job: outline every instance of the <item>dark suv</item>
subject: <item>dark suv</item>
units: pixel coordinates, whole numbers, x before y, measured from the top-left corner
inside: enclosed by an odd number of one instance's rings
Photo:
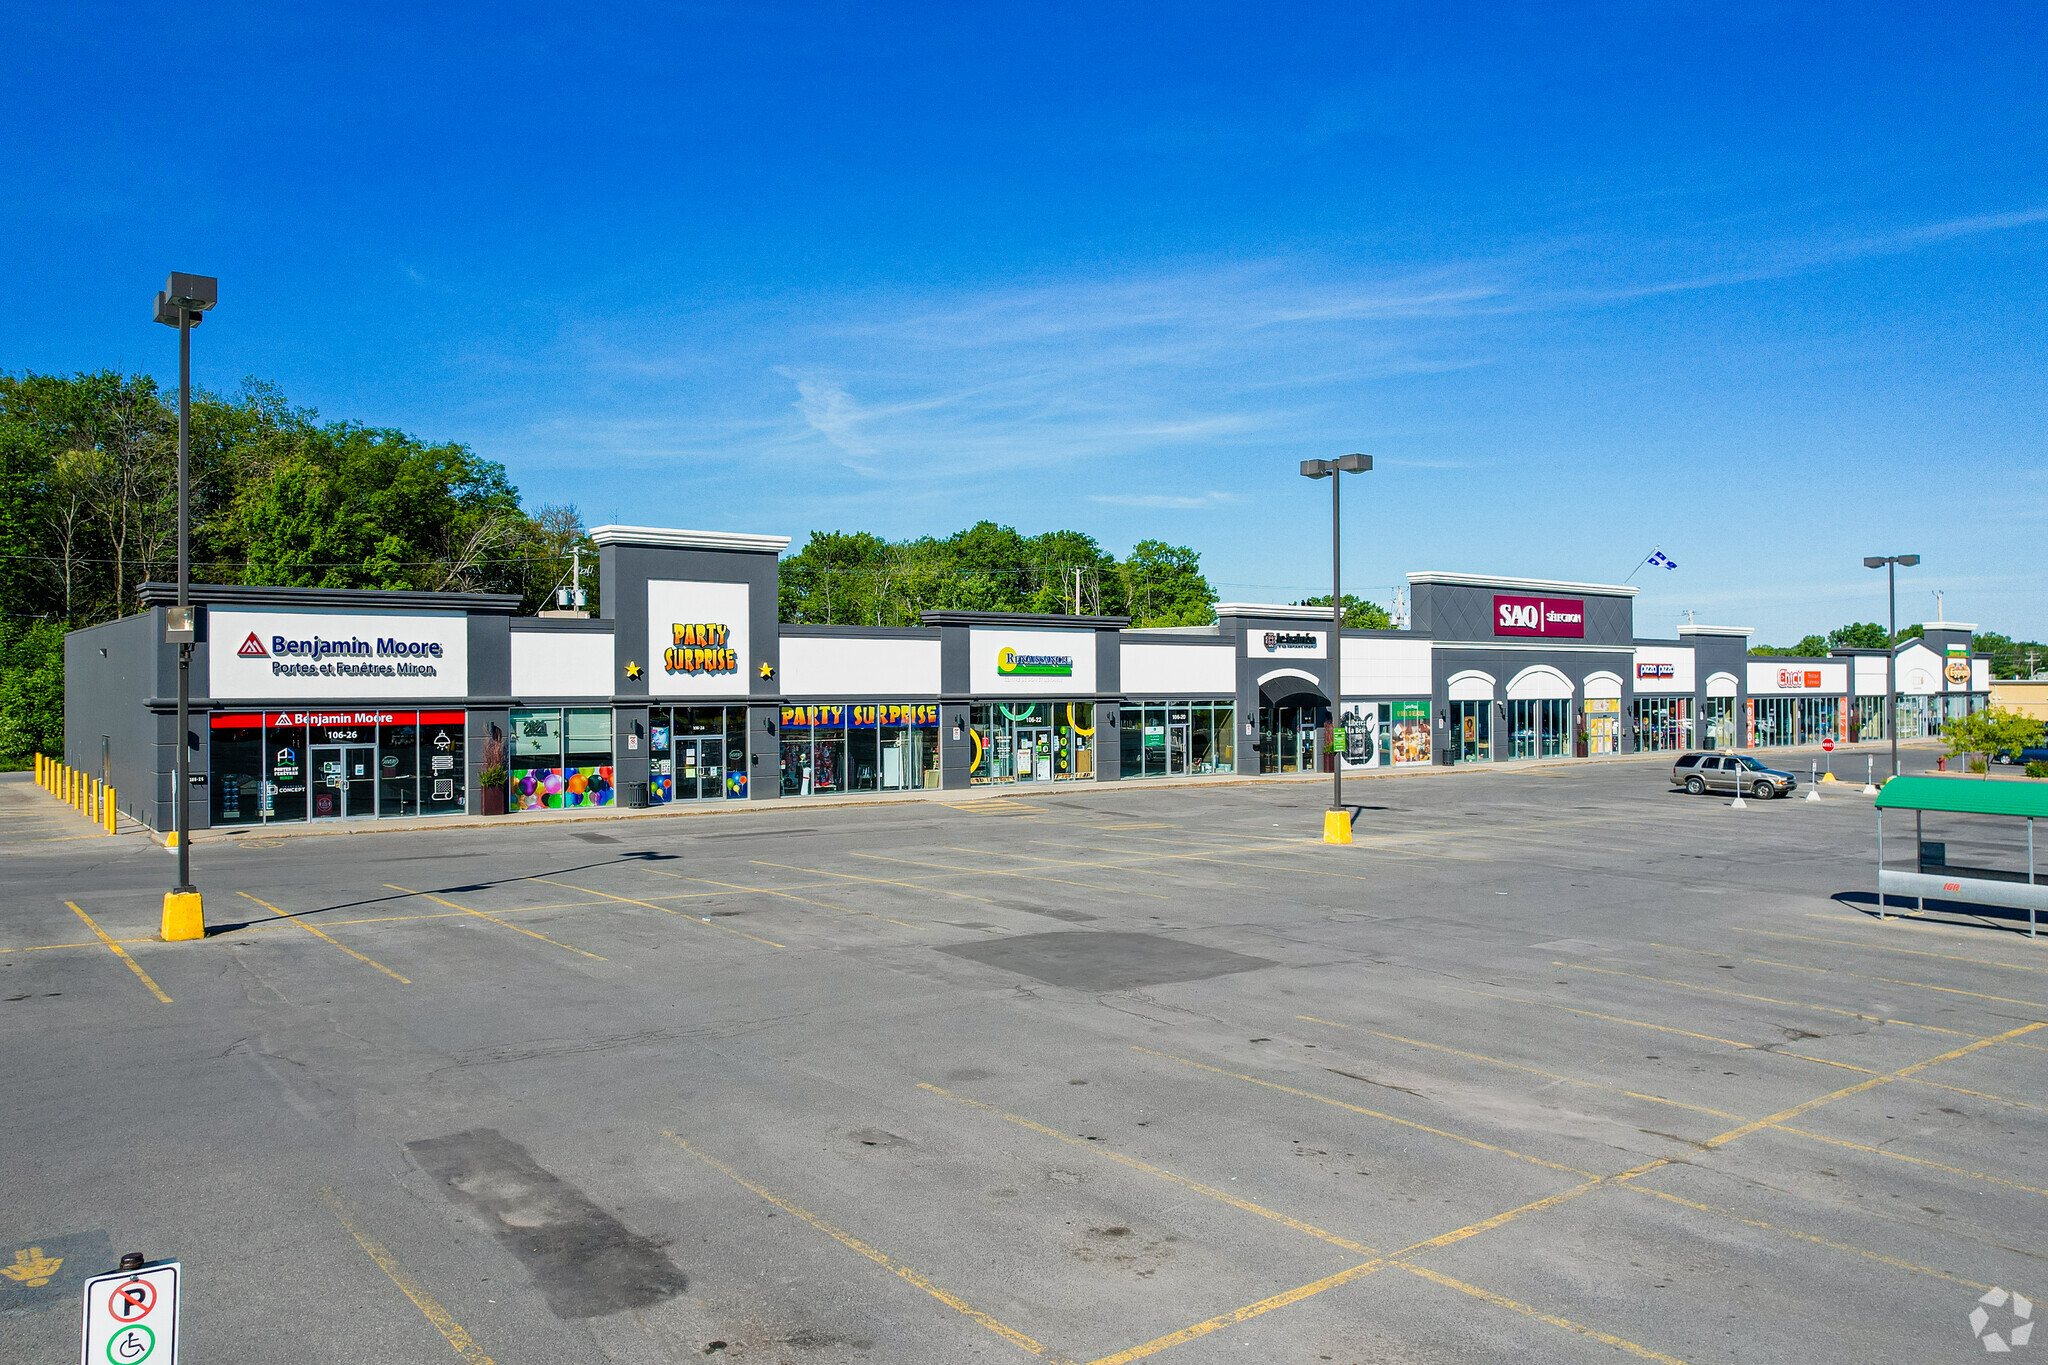
[[[1790,795],[1798,784],[1794,774],[1767,767],[1755,759],[1732,754],[1688,753],[1676,759],[1673,770],[1673,782],[1694,795],[1710,792],[1743,793],[1761,800]]]

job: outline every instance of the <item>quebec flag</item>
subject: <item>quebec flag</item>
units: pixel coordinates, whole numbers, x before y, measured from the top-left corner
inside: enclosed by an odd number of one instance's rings
[[[1673,571],[1678,567],[1675,561],[1671,559],[1660,550],[1655,550],[1647,562],[1653,566],[1660,566]]]

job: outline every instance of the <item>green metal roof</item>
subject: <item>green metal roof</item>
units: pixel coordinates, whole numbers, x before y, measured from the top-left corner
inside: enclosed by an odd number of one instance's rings
[[[1979,779],[1901,775],[1885,783],[1875,801],[1876,807],[2007,816],[2048,818],[2048,781],[2017,779]]]

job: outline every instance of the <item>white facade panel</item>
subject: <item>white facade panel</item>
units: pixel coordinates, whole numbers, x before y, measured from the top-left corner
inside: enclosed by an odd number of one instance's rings
[[[1899,693],[1911,695],[1931,695],[1942,691],[1944,659],[1920,643],[1915,643],[1899,653],[1896,664]]]
[[[1523,669],[1510,679],[1505,693],[1509,700],[1553,699],[1570,699],[1575,694],[1571,680],[1558,670],[1547,665],[1534,665]]]
[[[970,688],[975,696],[1003,695],[1058,696],[1096,692],[1096,640],[1094,631],[1037,630],[1028,628],[974,627],[969,630]]]
[[[1844,695],[1848,694],[1849,668],[1847,661],[1813,662],[1765,658],[1748,660],[1748,694],[1753,695],[1803,694]]]
[[[1227,697],[1236,695],[1236,652],[1228,645],[1138,644],[1125,641],[1121,647],[1121,688],[1128,695],[1170,695],[1180,697]]]
[[[750,585],[742,583],[650,579],[648,583],[648,654],[643,664],[651,697],[745,697],[754,667],[749,630]]]
[[[1856,656],[1853,661],[1854,691],[1856,695],[1882,697],[1886,690],[1886,660],[1880,656]]]
[[[265,698],[344,699],[459,698],[470,694],[467,651],[468,629],[466,614],[394,611],[371,614],[315,610],[279,611],[257,607],[217,606],[207,608],[209,694],[216,699]]]
[[[520,698],[539,697],[590,698],[606,703],[613,691],[610,680],[614,654],[613,636],[607,633],[513,631],[510,635],[510,683],[512,695]]]
[[[782,690],[790,697],[819,697],[934,698],[940,693],[940,640],[839,637],[784,636],[781,641]]]
[[[1717,698],[1735,698],[1738,693],[1738,679],[1732,674],[1725,671],[1717,671],[1708,677],[1706,685],[1706,696]]]
[[[1387,697],[1426,698],[1432,694],[1431,642],[1375,638],[1344,639],[1342,647],[1342,693],[1347,697]]]
[[[1695,691],[1695,652],[1691,647],[1639,646],[1634,650],[1635,666],[1634,691],[1640,695],[1665,694],[1692,695]]]
[[[1495,679],[1490,675],[1477,670],[1467,670],[1452,675],[1448,680],[1447,700],[1456,701],[1489,701],[1494,699],[1495,689]]]

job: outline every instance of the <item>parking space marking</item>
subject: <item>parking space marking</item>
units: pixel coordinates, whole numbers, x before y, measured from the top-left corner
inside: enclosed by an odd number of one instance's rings
[[[1848,971],[1840,968],[1811,966],[1750,957],[1744,957],[1735,960],[1814,973],[1839,975],[1855,980],[1894,985],[1963,996],[1998,1003],[2012,1004],[2039,1009],[2048,1009],[2048,1003],[1988,994],[1909,980],[1879,977]],[[1730,959],[1734,955],[1708,950],[1652,942],[1651,946],[1715,957]]]
[[[413,984],[409,979],[363,954],[337,941],[320,929],[262,899],[238,890],[237,893],[334,946],[350,956],[371,966],[403,984]]]
[[[1929,957],[1984,966],[1990,966],[2036,973],[2048,972],[2048,967],[1995,961],[1909,948],[1824,937],[1788,934],[1783,932],[1734,926],[1737,932],[1780,937],[1802,941],[1865,948],[1870,950]]]
[[[919,1082],[918,1088],[973,1108],[993,1114],[1007,1122],[1068,1144],[1085,1148],[1105,1159],[1165,1180],[1180,1187],[1288,1227],[1346,1250],[1362,1255],[1374,1255],[1374,1248],[1121,1153],[1098,1142],[1075,1136],[1004,1111],[996,1106],[958,1094],[929,1083]]]
[[[1632,1183],[1627,1187],[1640,1194],[1786,1237],[1833,1249],[1912,1273],[1937,1278],[1983,1291],[1992,1287],[1940,1270],[1923,1266],[1873,1250],[1833,1240],[1795,1229],[1784,1227],[1731,1210],[1698,1202],[1639,1183]]]
[[[2048,1190],[2031,1186],[2005,1178],[1965,1168],[1961,1168],[1899,1152],[1783,1125],[1773,1125],[1774,1130],[1824,1144],[1871,1154],[1946,1173],[2048,1197]]]
[[[1391,1263],[1383,1258],[1363,1263],[1143,1343],[1094,1360],[1088,1365],[1126,1365],[1225,1328],[1243,1323],[1277,1309],[1289,1306],[1386,1268]]]
[[[572,946],[492,915],[463,906],[434,894],[409,890],[395,884],[385,883],[387,888],[409,895],[416,895],[435,903],[447,906],[460,914],[484,919],[535,939],[597,961],[608,961],[604,957]]]
[[[1726,1119],[1742,1119],[1741,1115],[1563,1075],[1481,1054],[1312,1016],[1298,1015],[1300,1020],[1358,1032],[1421,1048],[1429,1049],[1505,1068],[1524,1072],[1567,1084],[1584,1087]]]
[[[913,889],[950,897],[966,899],[988,904],[995,904],[992,898],[932,886],[919,882],[867,877],[818,869],[811,869],[756,859],[750,861],[754,865],[801,872],[811,875],[824,875],[848,881]]]
[[[645,868],[657,875],[698,882],[724,888],[720,894],[733,893],[760,894],[792,900],[851,915],[876,919],[910,929],[918,929],[920,926],[869,911],[854,909],[795,894],[788,890],[746,886],[708,878],[669,872],[659,869]]]
[[[988,1315],[917,1271],[792,1202],[755,1183],[716,1158],[697,1149],[673,1131],[662,1134],[683,1151],[754,1194],[809,1225],[933,1297],[941,1303],[1033,1356],[1069,1365],[1065,1357],[1058,1356],[1038,1341]]]
[[[1531,1318],[1584,1336],[1640,1358],[1660,1362],[1664,1365],[1686,1365],[1681,1360],[1626,1339],[1560,1316],[1544,1312],[1529,1305],[1456,1279],[1425,1267],[1402,1263],[1401,1268],[1432,1282]]]
[[[1873,1069],[1794,1052],[1778,1047],[1769,1047],[1690,1031],[1656,1023],[1626,1018],[1558,1004],[1445,985],[1441,989],[1583,1016],[1645,1029],[1687,1037],[1716,1044],[1848,1070],[1867,1075],[1874,1074]]]
[[[96,936],[98,940],[119,957],[162,1004],[169,1005],[173,1001],[153,979],[127,952],[124,947],[105,932],[89,915],[73,902],[65,901],[66,905],[79,917]]]
[[[1137,891],[1129,888],[1107,886],[1052,877],[1042,874],[1009,869],[977,868],[927,862],[854,850],[852,856],[958,873],[1040,881],[1097,891],[1131,895],[1140,895],[1160,899],[1168,899],[1155,893]]]
[[[1227,1077],[1431,1134],[1484,1150],[1504,1155],[1545,1168],[1590,1179],[1598,1178],[1593,1172],[1521,1153],[1498,1145],[1370,1109],[1316,1093],[1140,1046],[1132,1045],[1135,1051]]]
[[[1961,1030],[1868,1014],[1857,1010],[1786,1000],[1611,969],[1602,968],[1554,959],[1551,965],[1590,973],[1637,979],[1698,992],[1845,1016],[1868,1022],[1905,1026],[1948,1035],[1975,1038],[1981,1036]]]
[[[650,908],[694,924],[723,931],[770,947],[783,948],[787,945],[753,935],[738,929],[686,914],[680,911],[648,901],[592,890],[542,877],[528,879],[603,898],[607,900]]]
[[[396,1259],[388,1249],[361,1230],[352,1219],[343,1203],[331,1188],[323,1188],[321,1194],[340,1222],[369,1257],[442,1335],[453,1350],[471,1365],[493,1365],[493,1361],[477,1344],[471,1336]]]
[[[2024,1035],[2048,1026],[2048,1021],[2035,1021],[1995,1036],[1981,1038],[1945,1053],[1865,1080],[1807,1101],[1761,1119],[1754,1120],[1709,1140],[1704,1145],[1707,1149],[1717,1148],[1766,1127],[1781,1127],[1785,1121],[1802,1115],[1837,1100],[1859,1094],[1900,1079],[1907,1079],[1935,1066],[1996,1045],[2016,1040]]]

